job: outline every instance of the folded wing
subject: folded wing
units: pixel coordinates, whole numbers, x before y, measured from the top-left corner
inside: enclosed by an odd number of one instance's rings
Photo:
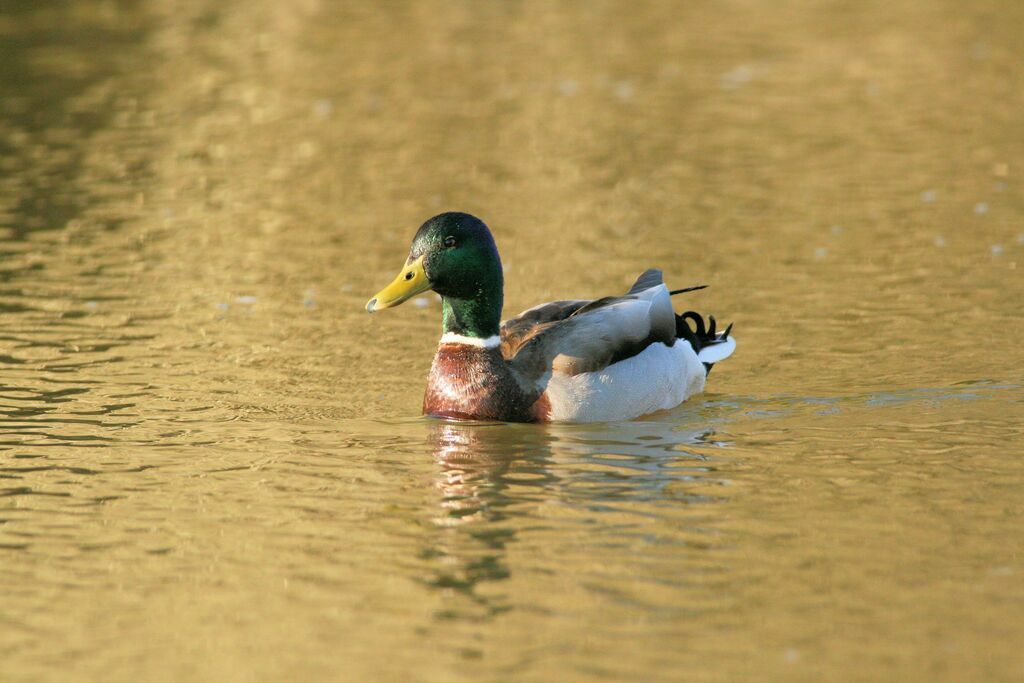
[[[672,347],[676,341],[676,320],[668,289],[664,286],[661,270],[651,269],[642,274],[626,295],[589,301],[583,300],[551,302],[528,310],[520,315],[503,323],[501,331],[503,355],[522,377],[539,378],[550,371],[572,375],[599,371],[618,361],[639,354],[652,343],[660,342]]]

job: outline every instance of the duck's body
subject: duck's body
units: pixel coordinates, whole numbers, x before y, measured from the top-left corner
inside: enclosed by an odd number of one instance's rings
[[[706,371],[689,344],[682,342],[670,347],[660,342],[654,342],[637,355],[610,365],[603,370],[575,375],[553,373],[543,394],[546,403],[550,406],[547,417],[548,421],[581,422],[612,421],[625,420],[675,407],[691,396],[704,390]]]
[[[442,295],[444,332],[433,362],[423,403],[424,414],[452,418],[531,422],[587,422],[623,420],[674,407],[702,390],[711,364],[728,356],[736,345],[727,332],[717,335],[713,317],[707,330],[701,317],[691,312],[676,316],[671,303],[671,294],[657,269],[644,272],[626,295],[589,301],[560,301],[538,306],[499,324],[503,283],[500,262],[490,232],[480,220],[466,214],[450,213],[434,217],[419,229],[406,267],[397,279],[367,305],[368,311],[393,306],[430,287]]]

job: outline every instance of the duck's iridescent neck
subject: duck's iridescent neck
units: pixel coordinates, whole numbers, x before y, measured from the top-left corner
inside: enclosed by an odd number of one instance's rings
[[[500,320],[503,301],[502,282],[498,282],[482,289],[473,299],[461,299],[442,295],[442,325],[444,333],[479,339],[485,339],[499,336]]]

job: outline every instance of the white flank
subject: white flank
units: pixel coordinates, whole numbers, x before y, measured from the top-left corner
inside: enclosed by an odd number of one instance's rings
[[[698,359],[703,363],[716,363],[730,356],[734,351],[736,347],[736,342],[732,337],[728,337],[726,341],[709,346],[701,350],[698,355]]]
[[[590,422],[625,420],[662,410],[673,408],[691,396],[703,391],[706,375],[705,368],[690,345],[680,339],[674,346],[669,347],[662,343],[653,343],[638,355],[616,363],[598,372],[569,375],[554,372],[550,377],[545,392],[551,407],[550,417],[553,421]]]
[[[439,344],[458,344],[471,346],[488,349],[500,346],[500,338],[497,334],[486,338],[471,337],[449,332],[442,335]]]

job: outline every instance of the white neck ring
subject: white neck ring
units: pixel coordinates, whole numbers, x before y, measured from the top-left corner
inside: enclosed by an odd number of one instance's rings
[[[439,344],[459,344],[488,349],[495,348],[500,345],[500,338],[497,334],[486,338],[471,337],[450,332],[443,334],[440,340]]]

